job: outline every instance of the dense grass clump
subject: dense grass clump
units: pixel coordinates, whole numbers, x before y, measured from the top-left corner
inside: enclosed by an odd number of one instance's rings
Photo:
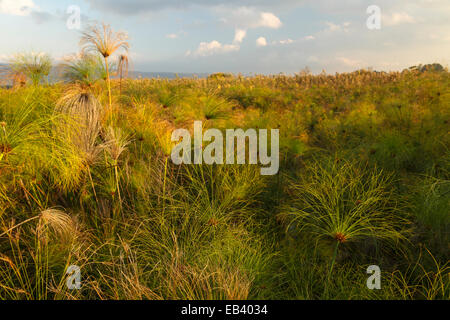
[[[262,76],[248,77],[218,74],[205,79],[145,80],[113,80],[100,69],[99,58],[90,53],[68,64],[65,75],[71,83],[38,86],[42,81],[36,77],[33,85],[0,90],[0,299],[446,299],[450,298],[449,259],[449,164],[450,76],[446,70],[415,70],[398,73],[359,72],[333,75]],[[261,176],[259,165],[174,165],[170,159],[172,131],[178,128],[192,129],[195,120],[202,121],[204,128],[280,129],[280,173],[275,176]],[[379,265],[382,272],[382,290],[369,290],[366,285],[368,265]],[[67,270],[72,264],[81,268],[82,290],[71,290],[66,286]],[[99,29],[84,41],[89,44],[105,35]],[[117,44],[126,47],[125,36],[119,36]],[[97,48],[106,60],[110,53]]]

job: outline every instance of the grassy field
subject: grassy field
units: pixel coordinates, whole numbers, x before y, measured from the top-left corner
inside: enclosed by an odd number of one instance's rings
[[[450,74],[446,71],[412,71],[400,73],[381,73],[366,71],[333,75],[262,76],[248,77],[216,75],[207,79],[145,80],[112,80],[109,98],[107,81],[75,81],[50,85],[34,83],[0,91],[0,299],[450,299],[449,258],[449,201],[450,197],[449,164]],[[280,130],[280,172],[274,176],[261,176],[259,165],[174,165],[171,161],[171,133],[178,128],[192,129],[195,120],[203,121],[204,128],[263,128]],[[73,264],[81,267],[82,290],[69,290],[66,285],[66,269]],[[369,290],[366,285],[368,265],[378,265],[381,270],[381,290]]]

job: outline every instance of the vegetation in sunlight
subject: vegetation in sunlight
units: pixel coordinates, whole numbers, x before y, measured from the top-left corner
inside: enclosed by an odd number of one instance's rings
[[[450,299],[450,226],[450,140],[448,122],[450,118],[450,75],[447,69],[421,66],[400,72],[359,71],[335,75],[302,73],[292,76],[252,76],[217,74],[205,79],[127,79],[129,56],[121,55],[116,66],[108,58],[119,49],[129,49],[126,35],[104,26],[93,27],[83,34],[84,53],[69,59],[62,67],[65,82],[50,84],[43,81],[49,72],[48,55],[20,56],[11,63],[11,70],[26,77],[27,83],[10,88],[0,88],[0,299]],[[280,172],[274,176],[261,176],[258,165],[175,165],[170,161],[171,134],[177,127],[192,130],[194,121],[203,121],[204,129],[263,128],[280,130]],[[381,266],[382,290],[368,290],[366,268],[371,265]],[[70,290],[66,285],[67,271],[70,265],[80,266],[82,276],[81,290]]]

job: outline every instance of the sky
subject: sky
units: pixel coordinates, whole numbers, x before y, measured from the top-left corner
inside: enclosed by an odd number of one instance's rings
[[[410,66],[437,62],[447,67],[450,65],[450,0],[350,0],[346,1],[328,0],[216,0],[0,0],[0,62],[6,62],[16,52],[48,52],[56,62],[79,51],[80,32],[88,25],[97,22],[109,23],[114,30],[128,31],[131,46],[129,54],[134,70],[153,72],[204,73],[223,72],[250,74],[295,74],[307,67],[316,74],[324,70],[328,73],[352,71],[363,68],[372,68],[376,70],[401,70]],[[381,28],[368,28],[367,21],[373,18],[373,11],[367,12],[368,6],[376,5],[381,11]],[[77,10],[72,10],[79,7],[81,29],[67,27],[67,21],[76,21]]]

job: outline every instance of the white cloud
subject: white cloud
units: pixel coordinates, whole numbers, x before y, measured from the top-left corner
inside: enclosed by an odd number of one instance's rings
[[[290,39],[291,38],[276,41],[272,41],[271,44],[272,45],[276,46],[277,45],[289,45],[300,42],[305,41],[315,40],[315,37],[311,35],[309,35],[296,40]]]
[[[290,39],[285,39],[287,40],[280,40],[279,43],[283,45],[291,44],[294,43],[294,40]]]
[[[177,39],[183,36],[187,35],[187,32],[183,30],[178,31],[180,32],[174,33],[166,34],[166,38],[171,39]]]
[[[397,12],[399,13],[395,13],[382,16],[382,23],[385,25],[389,26],[393,26],[402,24],[415,23],[416,21],[413,17],[408,14],[404,12]]]
[[[256,24],[255,27],[266,27],[276,29],[281,28],[282,24],[279,18],[272,13],[268,12],[264,12],[260,13],[260,18]]]
[[[335,24],[331,22],[326,22],[326,23],[328,27],[328,31],[332,31],[330,32],[336,31],[341,29],[341,27],[340,26]]]
[[[38,7],[34,4],[33,0],[1,0],[0,3],[0,13],[19,16],[28,16],[32,11]]]
[[[201,42],[195,52],[193,53],[189,50],[186,54],[186,56],[208,56],[236,51],[240,51],[240,45],[243,41],[246,36],[247,31],[243,29],[235,29],[235,36],[232,44],[223,44],[216,40],[209,42]]]
[[[256,41],[257,46],[259,47],[263,47],[267,46],[267,42],[266,38],[262,37],[259,37]]]
[[[4,54],[0,54],[0,63],[7,63],[11,58],[11,56],[9,55]]]
[[[210,42],[201,42],[199,46],[195,52],[188,51],[186,54],[188,56],[200,56],[204,57],[209,56],[216,54],[229,53],[227,52],[237,51],[240,49],[239,45],[233,44],[223,44],[216,40],[214,40]]]
[[[263,12],[253,7],[240,7],[236,9],[221,8],[218,13],[224,17],[219,20],[225,23],[233,26],[240,29],[265,28],[277,29],[281,27],[282,23],[280,19],[274,14],[270,12]]]
[[[348,27],[349,27],[351,23],[349,22],[345,22],[341,24],[337,24],[330,22],[326,22],[327,27],[326,31],[331,32],[336,32],[341,31],[348,32]]]
[[[360,66],[364,63],[361,61],[343,57],[339,57],[338,56],[337,61],[345,65],[346,66],[355,68],[356,67],[362,67]]]
[[[226,24],[234,26],[235,28],[235,35],[232,44],[223,44],[216,40],[209,42],[201,42],[196,50],[193,52],[189,50],[186,54],[186,56],[210,56],[216,54],[226,53],[240,50],[240,47],[246,37],[248,29],[261,28],[267,28],[276,29],[280,28],[282,24],[279,18],[271,12],[262,12],[253,7],[240,7],[236,9],[222,8],[218,9],[221,14],[225,16],[219,20]],[[267,40],[261,36],[257,41],[257,46],[267,46]]]
[[[246,37],[247,31],[243,29],[236,29],[235,34],[234,43],[242,43],[245,37]]]

